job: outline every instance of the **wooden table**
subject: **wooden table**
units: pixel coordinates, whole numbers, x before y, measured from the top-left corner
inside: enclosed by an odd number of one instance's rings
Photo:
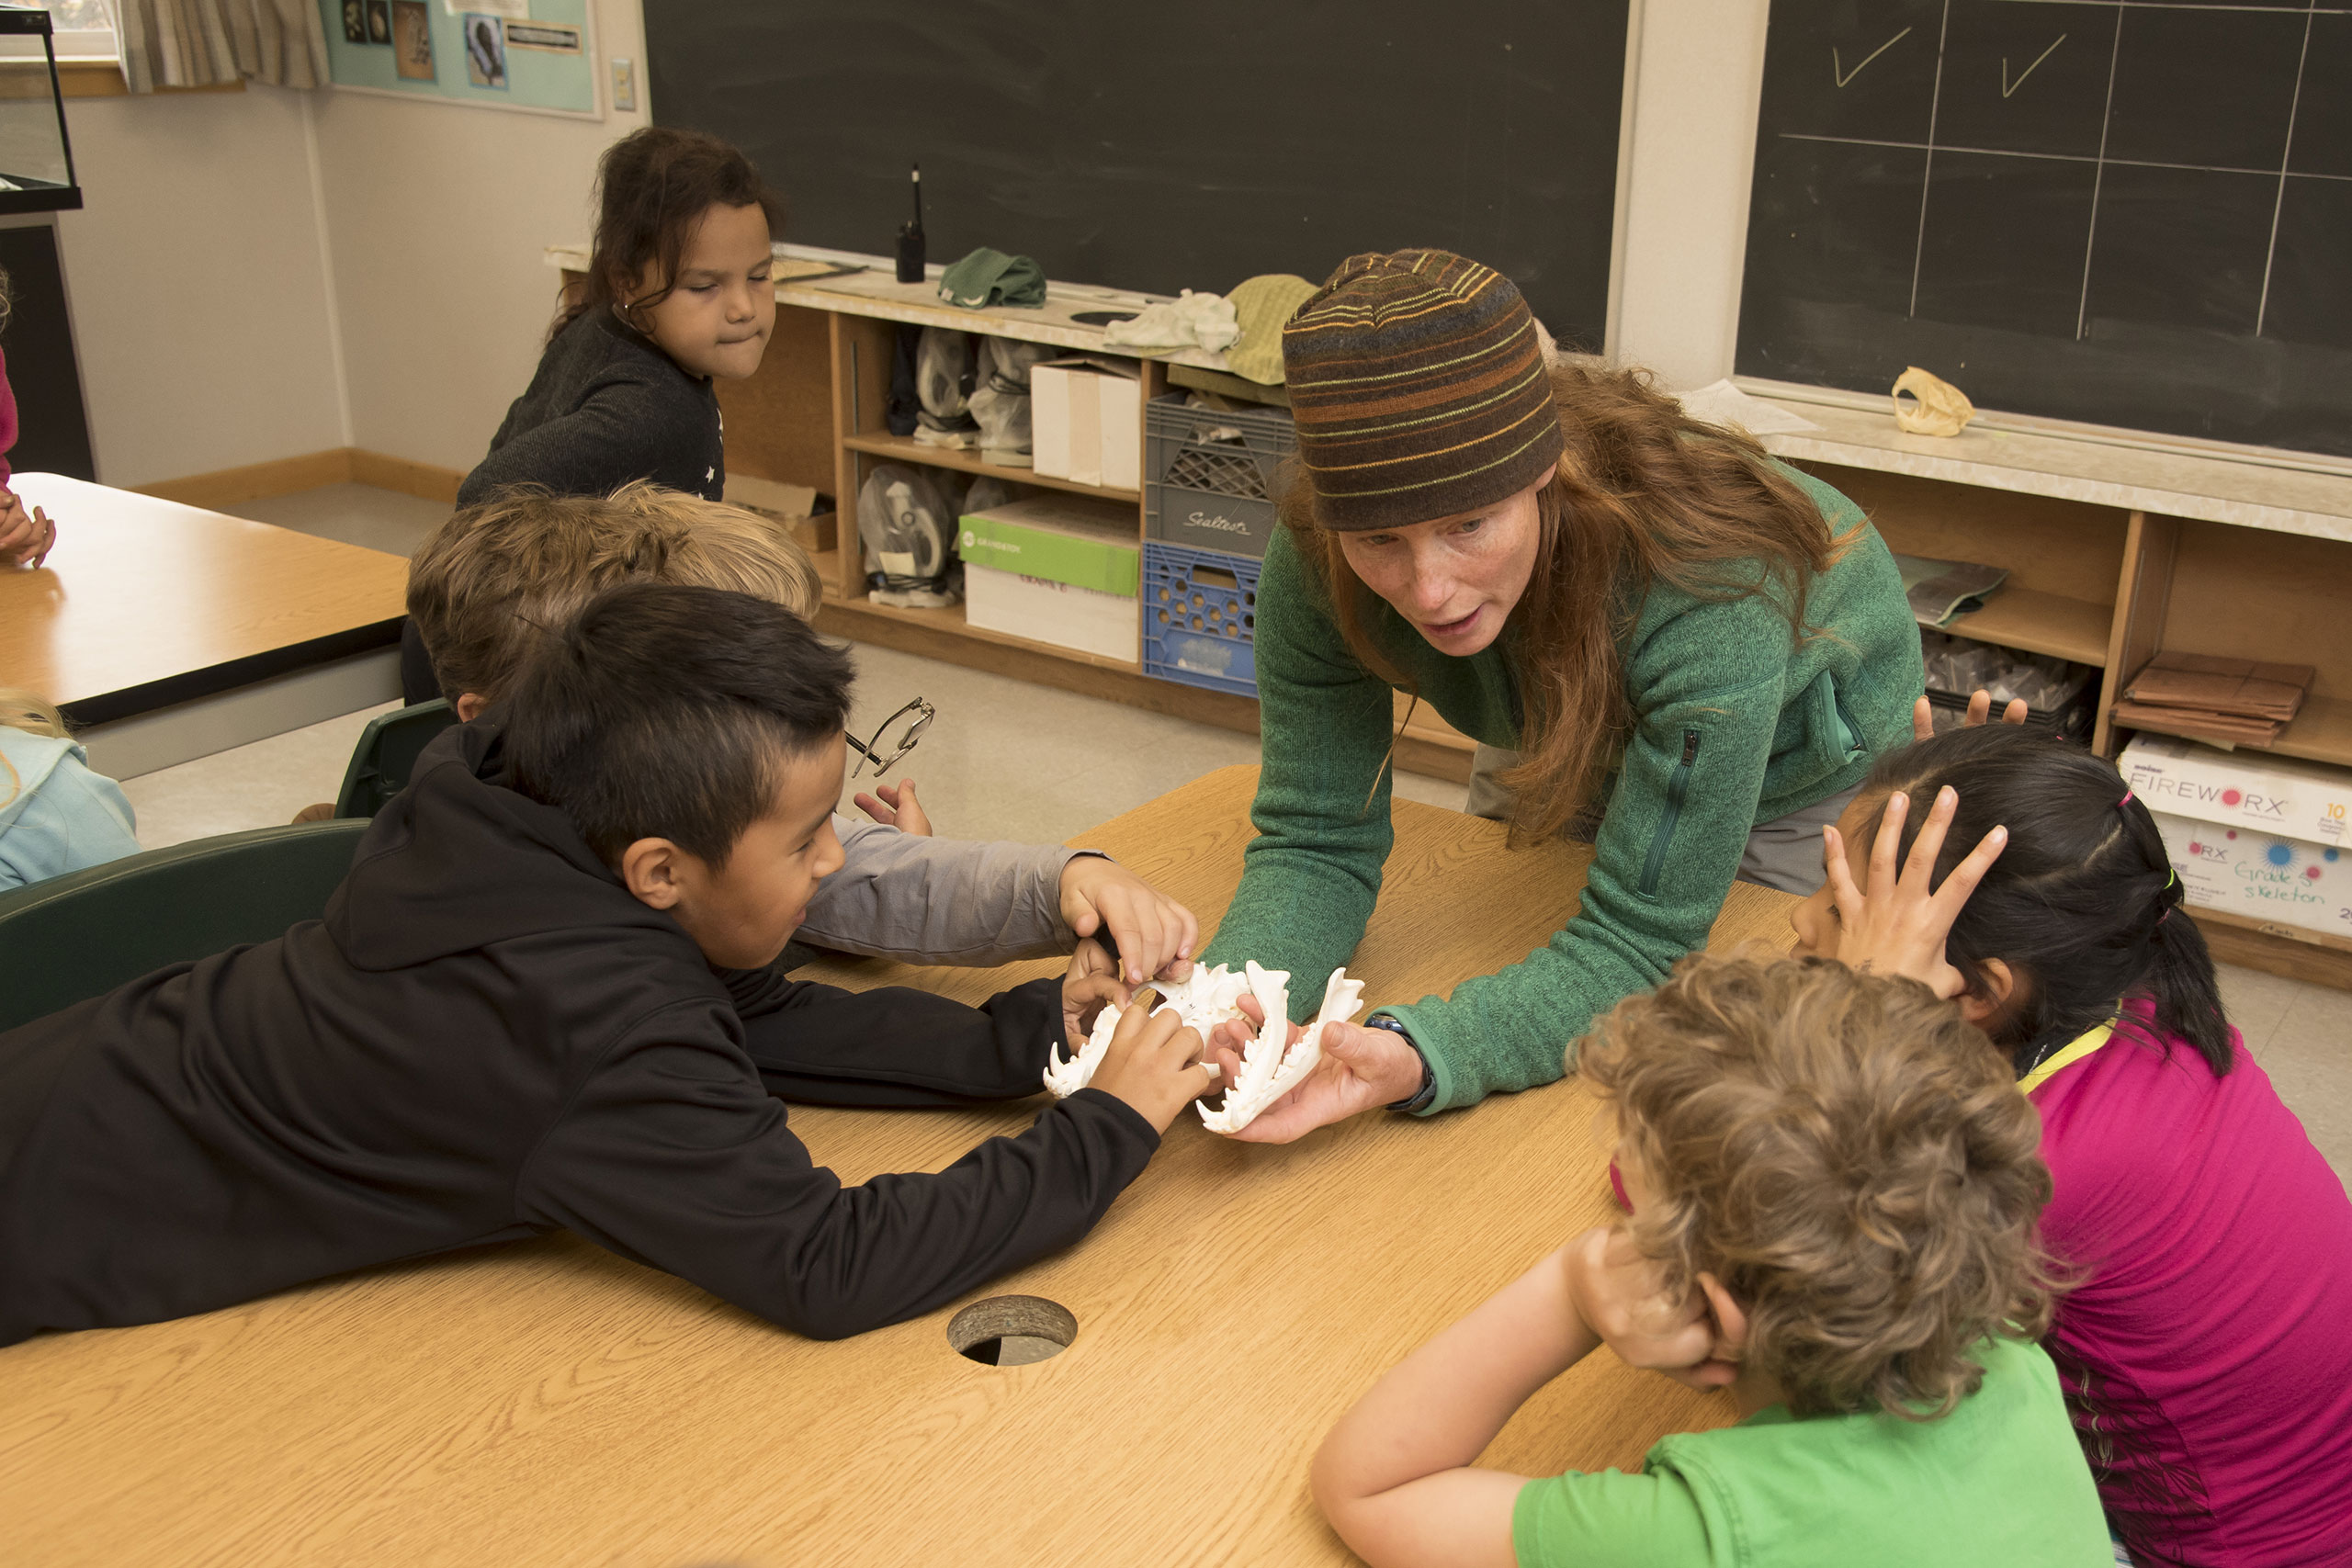
[[[1306,1463],[1325,1429],[1380,1371],[1606,1209],[1605,1147],[1592,1095],[1574,1080],[1427,1120],[1369,1114],[1285,1148],[1235,1144],[1182,1118],[1145,1173],[1083,1244],[977,1292],[1041,1294],[1077,1314],[1076,1343],[1050,1361],[992,1369],[954,1354],[943,1336],[951,1308],[843,1343],[816,1344],[769,1327],[682,1282],[560,1236],[379,1270],[173,1324],[47,1337],[0,1351],[0,1516],[9,1560],[47,1568],[308,1564],[617,1565],[1299,1563],[1346,1560],[1307,1498]],[[1506,853],[1499,825],[1399,800],[1385,890],[1355,964],[1371,1004],[1413,998],[1521,957],[1573,912],[1589,851],[1565,843]],[[1500,1435],[1489,1459],[1532,1472],[1635,1463],[1659,1434],[1729,1421],[1729,1402],[1625,1369],[1601,1353],[1544,1392]],[[1084,836],[1204,913],[1222,910],[1238,882],[1255,769],[1216,772]],[[1025,1126],[1035,1105],[961,1112],[793,1111],[792,1124],[843,1179],[947,1165],[980,1137]],[[979,973],[858,962],[827,976],[854,987],[918,980],[967,998],[1055,968],[1045,962]],[[1785,942],[1786,896],[1737,885],[1714,937]]]
[[[59,524],[59,541],[40,570],[0,570],[0,684],[28,687],[61,705],[79,728],[99,771],[124,777],[398,696],[397,648],[408,564],[400,557],[51,474],[23,473],[9,482],[28,506],[40,505]]]

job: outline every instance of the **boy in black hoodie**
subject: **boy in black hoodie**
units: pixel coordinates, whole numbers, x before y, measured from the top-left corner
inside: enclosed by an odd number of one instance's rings
[[[166,969],[0,1037],[0,1345],[42,1331],[143,1323],[208,1310],[346,1269],[561,1228],[693,1281],[774,1323],[824,1338],[905,1319],[1080,1237],[1145,1165],[1169,1122],[1211,1082],[1193,1034],[1133,1008],[1091,1088],[1048,1108],[1024,1134],[988,1140],[943,1173],[885,1176],[852,1189],[812,1162],[744,1050],[747,1029],[792,1042],[819,1078],[875,1081],[877,1099],[953,1099],[963,1082],[1042,1069],[1046,1049],[1116,990],[1107,976],[1033,982],[974,1010],[907,989],[851,994],[765,972],[840,853],[829,822],[842,774],[849,661],[780,606],[715,590],[635,583],[605,593],[544,649],[509,703],[435,740],[407,791],[376,819],[326,914],[277,940]]]

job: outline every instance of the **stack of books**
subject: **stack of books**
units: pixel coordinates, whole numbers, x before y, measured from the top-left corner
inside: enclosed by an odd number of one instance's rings
[[[2316,673],[2312,666],[2267,663],[2242,659],[2160,651],[2126,685],[2112,715],[2116,723],[2206,740],[2218,744],[2264,746],[2274,743],[2300,709]]]

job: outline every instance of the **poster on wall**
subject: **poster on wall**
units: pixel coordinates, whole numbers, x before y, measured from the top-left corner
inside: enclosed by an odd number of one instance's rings
[[[392,31],[397,75],[402,79],[426,81],[436,80],[430,15],[424,0],[392,0]]]
[[[508,90],[505,48],[500,17],[480,13],[469,13],[462,15],[469,83],[477,87]]]
[[[605,111],[597,79],[592,0],[312,0],[319,9],[327,41],[331,80],[341,90],[600,120]]]

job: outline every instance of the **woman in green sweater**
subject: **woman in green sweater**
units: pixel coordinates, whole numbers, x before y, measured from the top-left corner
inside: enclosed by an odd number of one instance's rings
[[[1392,690],[1407,692],[1485,746],[1521,754],[1498,777],[1519,842],[1568,833],[1596,846],[1579,911],[1541,949],[1507,969],[1324,1034],[1324,1064],[1239,1135],[1280,1142],[1374,1106],[1429,1113],[1562,1077],[1569,1046],[1622,996],[1653,986],[1705,938],[1736,875],[1805,893],[1821,881],[1821,834],[1882,751],[1905,744],[1923,680],[1919,640],[1893,558],[1857,507],[1827,485],[1772,460],[1747,436],[1695,422],[1632,372],[1544,365],[1534,321],[1515,287],[1490,269],[1442,251],[1352,257],[1291,318],[1283,343],[1303,470],[1267,551],[1255,612],[1264,761],[1243,881],[1204,960],[1285,969],[1307,1010],[1363,936],[1391,845]],[[1459,919],[1477,919],[1479,889],[1463,887]]]

